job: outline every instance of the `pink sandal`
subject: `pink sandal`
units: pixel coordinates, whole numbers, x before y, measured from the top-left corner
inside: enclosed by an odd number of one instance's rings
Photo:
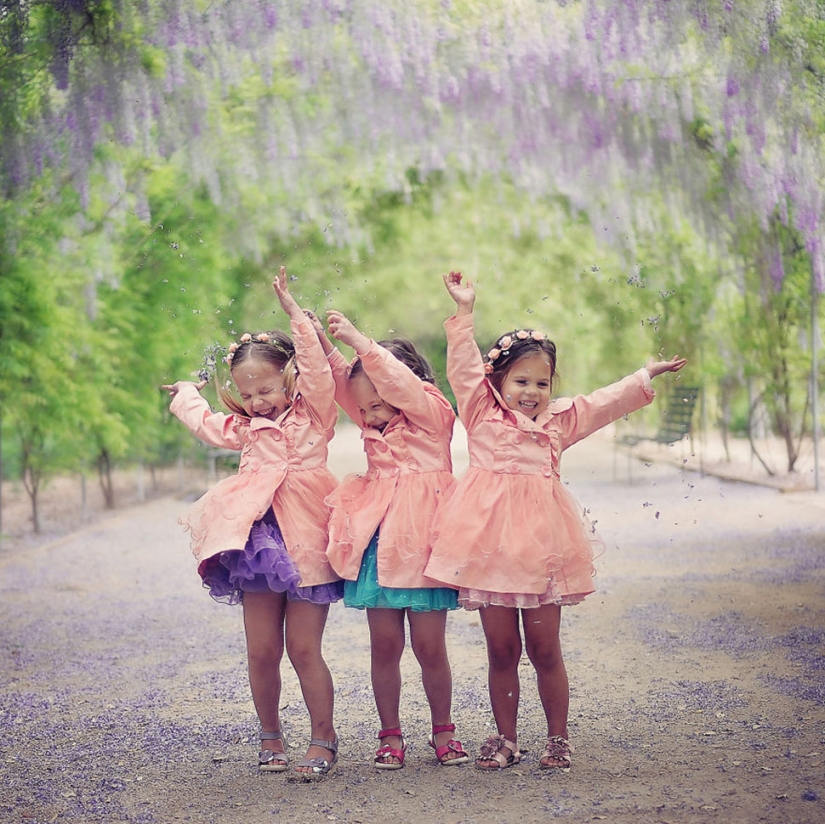
[[[463,748],[461,742],[455,739],[450,739],[446,744],[439,746],[435,744],[435,736],[442,732],[455,732],[455,724],[450,723],[446,725],[435,725],[432,729],[432,733],[429,737],[428,742],[430,746],[434,749],[439,764],[443,766],[452,766],[464,764],[469,760],[469,756]],[[451,755],[455,757],[446,757]]]
[[[401,738],[402,744],[401,749],[396,749],[388,744],[381,746],[376,752],[374,762],[374,768],[384,770],[398,770],[403,768],[407,745],[400,728],[393,728],[391,729],[383,729],[378,734],[378,739],[382,739],[388,737],[397,737]],[[397,759],[398,763],[387,761],[390,757]]]

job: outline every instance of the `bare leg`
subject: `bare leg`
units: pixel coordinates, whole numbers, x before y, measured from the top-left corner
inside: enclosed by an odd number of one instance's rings
[[[262,729],[268,731],[280,731],[279,705],[281,692],[281,681],[280,666],[284,649],[284,618],[286,599],[283,593],[262,592],[258,593],[244,593],[243,602],[244,623],[246,632],[249,680],[254,704]],[[276,739],[261,740],[261,748],[281,753],[285,751],[283,741]]]
[[[546,605],[535,609],[523,610],[522,615],[525,638],[526,651],[536,671],[538,690],[547,721],[548,736],[568,737],[569,683],[563,658],[559,634],[561,615],[561,607],[557,605]],[[563,766],[550,763],[553,759],[543,759],[542,763],[546,766]]]
[[[400,663],[405,644],[404,609],[367,609],[367,613],[371,643],[371,674],[373,690],[382,730],[400,728],[400,717],[399,712],[401,685]],[[381,745],[389,744],[393,749],[401,749],[403,740],[398,736],[389,736],[381,739]],[[392,757],[385,759],[385,763],[399,763],[399,758]]]
[[[452,679],[450,664],[447,653],[445,633],[446,629],[447,611],[417,612],[407,610],[410,629],[411,645],[422,672],[422,683],[430,706],[432,727],[451,724]],[[451,732],[445,731],[434,735],[434,740],[437,746],[445,745],[454,737]],[[460,753],[454,753],[447,760],[459,758]]]
[[[520,691],[518,667],[522,651],[522,643],[519,625],[519,609],[489,605],[479,610],[486,641],[488,658],[488,683],[492,709],[498,733],[513,743],[517,743],[517,720]],[[482,768],[498,769],[499,764],[491,759],[481,759],[475,763]],[[504,747],[502,753],[506,757],[516,754]]]
[[[313,604],[307,601],[291,600],[286,604],[286,646],[288,655],[298,677],[304,699],[310,715],[311,727],[311,737],[332,742],[335,738],[333,719],[334,695],[332,678],[322,654],[322,637],[330,605]],[[313,745],[307,749],[306,758],[323,758],[329,761],[334,753],[324,747]],[[308,767],[300,771],[311,772]]]

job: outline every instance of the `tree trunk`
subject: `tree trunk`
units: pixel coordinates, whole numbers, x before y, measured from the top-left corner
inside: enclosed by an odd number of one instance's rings
[[[41,531],[41,526],[39,508],[39,490],[42,480],[42,476],[29,465],[29,456],[28,452],[24,450],[23,455],[23,483],[30,500],[32,516],[33,532],[38,535]]]
[[[102,450],[98,457],[98,470],[100,486],[104,496],[105,505],[106,509],[115,509],[115,497],[112,473],[112,465],[108,450]]]
[[[2,451],[2,407],[0,404],[0,546],[2,546],[2,537],[3,533],[2,524],[2,486],[3,474]]]

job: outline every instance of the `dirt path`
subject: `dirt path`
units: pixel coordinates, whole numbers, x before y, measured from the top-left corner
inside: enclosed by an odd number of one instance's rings
[[[410,651],[405,654],[404,727],[411,745],[405,770],[379,774],[370,767],[377,723],[369,685],[365,616],[337,605],[332,611],[325,647],[336,684],[341,760],[338,770],[320,785],[299,786],[256,772],[256,721],[248,691],[240,610],[213,603],[202,591],[177,518],[190,504],[169,497],[136,507],[65,537],[0,557],[0,822],[221,822],[269,822],[282,815],[294,822],[440,822],[530,824],[551,818],[624,824],[718,822],[823,822],[825,810],[825,493],[786,493],[687,473],[667,464],[635,464],[632,485],[614,477],[612,449],[595,437],[569,451],[562,470],[576,497],[588,506],[605,543],[596,595],[565,613],[563,635],[571,685],[571,736],[577,755],[568,775],[542,775],[536,765],[543,727],[530,666],[523,669],[520,745],[530,751],[520,766],[491,776],[468,767],[438,768],[426,743],[428,712]],[[490,732],[483,637],[475,614],[451,613],[449,639],[455,686],[454,720],[472,753]],[[294,752],[302,752],[309,728],[293,671],[284,665],[283,718]],[[335,450],[336,467],[343,472],[360,461],[357,441],[343,439]]]

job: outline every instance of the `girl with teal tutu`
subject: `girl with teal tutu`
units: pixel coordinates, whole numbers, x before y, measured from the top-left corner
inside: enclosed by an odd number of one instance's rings
[[[355,350],[356,359],[350,364],[326,336],[320,323],[315,322],[336,382],[336,400],[360,428],[368,465],[367,473],[348,476],[326,500],[331,509],[330,536],[327,554],[334,571],[344,580],[344,605],[366,610],[371,640],[371,678],[381,727],[374,767],[385,771],[403,768],[407,748],[400,723],[401,661],[409,622],[411,647],[422,671],[422,681],[431,712],[432,730],[428,740],[440,765],[458,765],[470,760],[459,741],[453,738],[455,727],[451,720],[452,678],[445,637],[447,611],[458,607],[456,591],[422,575],[430,554],[430,531],[435,512],[444,494],[454,485],[450,446],[455,416],[451,405],[434,383],[433,371],[411,342],[401,339],[375,342],[359,331],[342,313],[332,309],[327,313],[330,335]]]

